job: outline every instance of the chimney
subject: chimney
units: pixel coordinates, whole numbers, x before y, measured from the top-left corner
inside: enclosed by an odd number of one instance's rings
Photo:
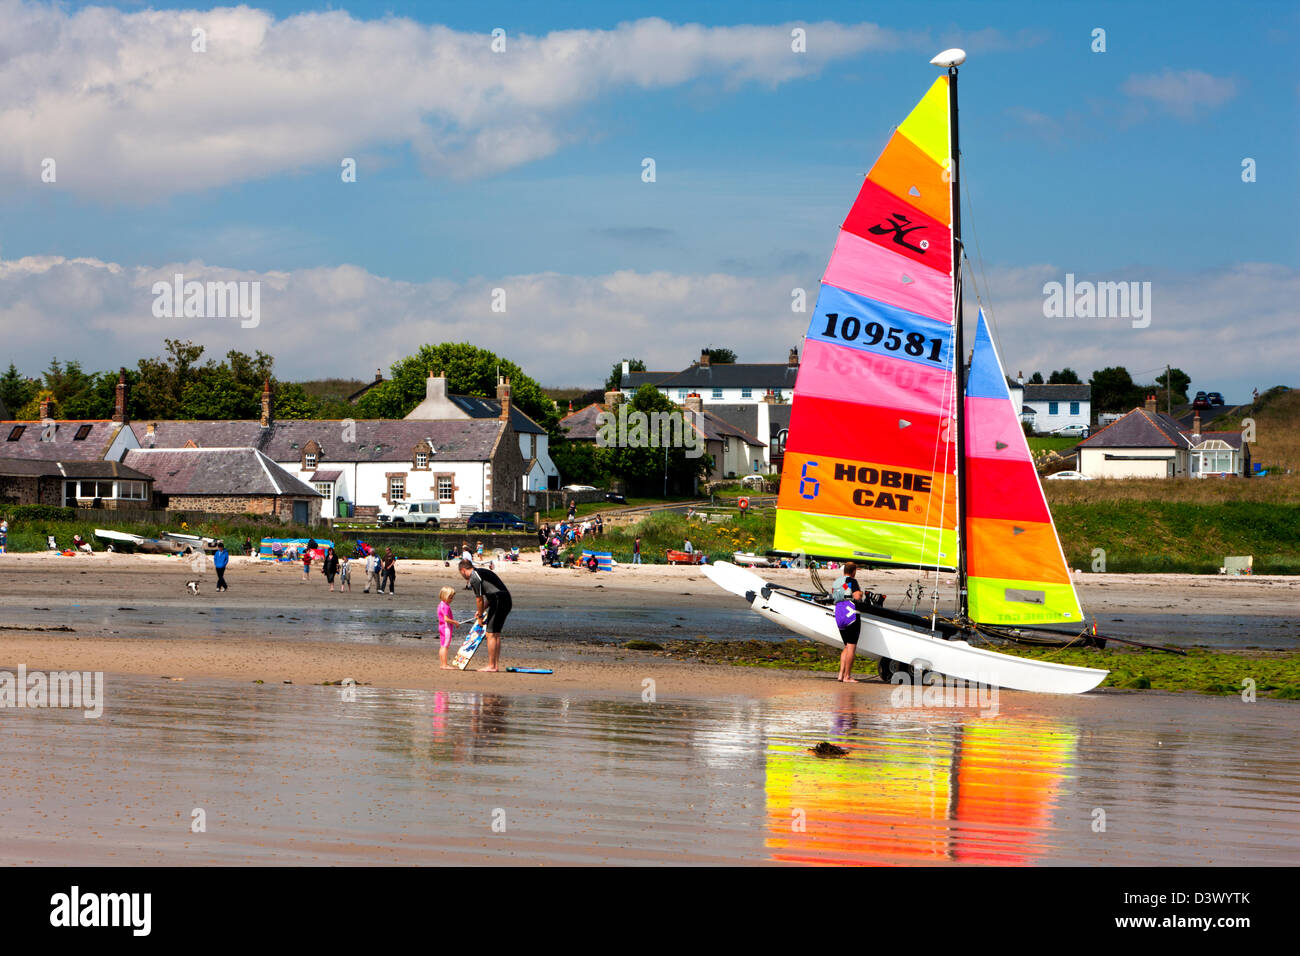
[[[629,360],[622,360],[622,376],[626,377],[630,375],[630,364]]]
[[[440,372],[430,369],[426,383],[426,400],[434,401],[444,405],[447,400],[447,380]]]
[[[117,423],[124,424],[128,421],[126,411],[127,389],[125,374],[125,369],[121,367],[118,381],[115,392],[115,410],[111,420]]]
[[[374,378],[375,383],[383,382],[382,370],[377,369],[375,379]]]
[[[52,399],[43,399],[39,405],[39,417],[42,422],[51,420],[52,416]]]
[[[702,349],[699,363],[700,367],[710,367],[710,357],[707,349]]]
[[[1024,380],[1023,371],[1018,371],[1016,380],[1019,385],[1024,386]]]
[[[154,447],[156,440],[156,423],[152,422],[146,424],[145,445],[150,448]]]
[[[271,412],[272,398],[268,377],[264,381],[264,387],[261,399],[261,410],[260,427],[265,428],[270,427],[271,421]]]
[[[1200,413],[1199,409],[1195,411],[1192,427],[1192,436],[1198,443],[1201,435],[1201,428],[1202,426]]]
[[[1157,409],[1157,400],[1155,394],[1149,394],[1145,403],[1145,411],[1152,414],[1156,413]]]
[[[762,403],[772,405],[777,403],[775,393],[770,389],[765,391],[762,399]]]
[[[500,418],[507,421],[511,418],[511,394],[509,378],[500,378],[497,387],[497,399],[501,402]]]
[[[605,404],[611,408],[617,406],[623,399],[623,393],[619,390],[615,389],[605,392]]]
[[[573,414],[574,410],[573,403],[571,399],[568,403],[568,414]]]
[[[702,412],[702,399],[699,393],[695,392],[691,392],[682,402],[683,408],[688,411],[692,411],[698,413]]]
[[[788,357],[788,367],[799,367],[799,357],[797,348],[791,348]]]

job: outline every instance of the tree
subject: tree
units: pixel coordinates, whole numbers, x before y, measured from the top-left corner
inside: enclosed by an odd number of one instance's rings
[[[610,375],[605,381],[605,392],[616,390],[621,388],[622,371],[622,362],[619,362],[614,365]],[[628,363],[630,372],[643,372],[647,370],[644,361],[639,359],[625,359]]]
[[[495,399],[498,375],[510,378],[512,402],[549,432],[553,432],[560,418],[555,403],[544,394],[540,385],[512,362],[484,349],[465,343],[443,343],[421,346],[417,353],[393,364],[389,380],[369,390],[357,403],[358,418],[403,418],[423,400],[426,394],[426,382],[430,371],[440,372],[446,377],[448,392]]]
[[[310,396],[299,383],[281,383],[273,392],[273,417],[279,420],[298,419],[309,419],[321,417],[321,403]],[[331,417],[348,418],[351,414],[344,414]]]
[[[29,402],[15,413],[16,418],[22,420],[42,420],[40,409],[41,403],[49,400],[51,404],[49,413],[49,417],[53,419],[60,419],[64,417],[63,413],[52,390],[46,389],[39,389]]]
[[[1047,384],[1081,384],[1081,381],[1075,371],[1067,367],[1058,371],[1054,371],[1050,374]]]
[[[736,353],[732,350],[725,348],[708,348],[708,352],[710,364],[732,364],[736,363],[737,359]]]
[[[6,372],[0,376],[0,401],[9,411],[11,415],[17,415],[18,410],[27,405],[37,393],[38,383],[26,378],[20,374],[11,361]]]
[[[1044,384],[1043,378],[1040,372],[1035,371],[1026,384]]]
[[[1189,387],[1191,382],[1190,375],[1177,368],[1171,368],[1168,374],[1172,384],[1172,395],[1168,395],[1170,383],[1166,382],[1166,374],[1158,375],[1155,382],[1160,391],[1162,403],[1167,398],[1171,400],[1173,404],[1187,404]]]
[[[1142,403],[1146,392],[1133,382],[1129,372],[1123,367],[1108,367],[1094,372],[1090,379],[1092,408],[1096,412],[1113,412],[1128,411]]]

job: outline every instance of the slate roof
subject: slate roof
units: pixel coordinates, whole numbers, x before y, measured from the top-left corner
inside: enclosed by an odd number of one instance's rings
[[[596,441],[599,426],[598,417],[602,412],[609,410],[609,406],[598,403],[594,403],[560,420],[560,428],[565,431],[569,439],[584,441]],[[751,445],[760,446],[766,444],[749,432],[730,423],[714,414],[706,406],[702,413],[702,427],[697,426],[698,430],[702,431],[706,440],[713,441],[721,440],[727,437],[736,437]]]
[[[698,391],[705,389],[750,387],[757,389],[793,389],[799,366],[786,363],[725,363],[727,364],[694,365],[677,373],[637,372],[622,376],[620,383],[621,388],[633,391],[642,384],[649,383],[661,388],[686,388]]]
[[[121,478],[131,480],[153,481],[150,476],[114,461],[64,462],[19,458],[0,458],[0,475],[77,478]]]
[[[501,411],[501,404],[499,400],[460,395],[448,395],[447,399],[475,419],[499,419]],[[545,434],[545,430],[523,412],[512,401],[510,422],[516,432],[524,434]]]
[[[126,464],[154,477],[154,491],[170,495],[276,496],[320,497],[315,489],[286,471],[262,453],[246,447],[210,448],[136,449],[127,452],[123,459]]]
[[[1091,386],[1087,384],[1024,384],[1024,402],[1035,401],[1091,401]]]
[[[1093,433],[1079,443],[1078,448],[1174,448],[1185,449],[1191,447],[1190,438],[1177,421],[1162,413],[1147,411],[1143,408],[1137,408],[1118,420]]]
[[[191,440],[199,447],[224,448],[251,447],[275,461],[299,461],[307,444],[314,440],[320,448],[319,463],[409,461],[414,447],[427,439],[433,443],[432,461],[487,461],[506,423],[498,419],[478,420],[356,420],[352,424],[356,438],[345,442],[343,420],[278,420],[263,429],[258,421],[157,421],[152,448],[183,448]],[[131,427],[141,447],[150,447],[145,422],[132,422]]]
[[[47,461],[82,461],[103,460],[122,424],[109,420],[57,420],[47,442],[45,426],[38,420],[0,420],[0,457]],[[81,440],[75,438],[84,426],[90,426]],[[16,430],[20,430],[15,440],[9,440]]]
[[[333,470],[315,472],[308,481],[314,482],[331,482],[339,480],[342,474],[342,470]]]

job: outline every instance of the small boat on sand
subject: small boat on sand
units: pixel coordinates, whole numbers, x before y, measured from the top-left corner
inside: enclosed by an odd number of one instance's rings
[[[682,551],[669,549],[665,551],[669,565],[680,564],[700,564],[703,556],[701,552],[689,553]]]
[[[163,539],[154,539],[128,533],[102,529],[96,529],[93,535],[115,551],[127,553],[176,554],[183,553],[190,545],[180,541],[167,540],[165,534]]]

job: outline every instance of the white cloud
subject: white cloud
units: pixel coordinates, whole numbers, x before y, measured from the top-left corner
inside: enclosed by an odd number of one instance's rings
[[[808,315],[790,312],[790,288],[808,283],[795,275],[674,274],[621,271],[598,277],[551,273],[416,283],[396,281],[350,265],[282,273],[241,272],[192,262],[134,269],[91,259],[32,258],[0,262],[0,328],[7,330],[0,365],[12,360],[29,375],[44,368],[52,356],[78,360],[88,369],[111,368],[162,352],[163,337],[192,339],[218,358],[230,349],[267,352],[276,357],[278,374],[291,380],[336,376],[366,378],[427,342],[468,341],[508,357],[545,384],[598,385],[622,357],[642,357],[651,368],[676,369],[686,366],[703,346],[732,347],[743,361],[781,361],[807,330]],[[1218,389],[1233,399],[1277,383],[1299,385],[1300,340],[1293,335],[1300,292],[1300,270],[1276,265],[1242,264],[1220,270],[1188,273],[1137,271],[1075,276],[1080,281],[1151,281],[1153,309],[1150,327],[1136,330],[1129,319],[1048,319],[1043,317],[1043,283],[1064,280],[1065,269],[1048,265],[990,271],[998,341],[1010,374],[1071,366],[1085,378],[1096,368],[1120,364],[1147,381],[1167,362],[1190,373],[1197,388]],[[261,280],[261,323],[244,330],[237,319],[159,319],[152,316],[152,285],[179,272],[189,280]],[[492,291],[505,289],[507,312],[492,313]]]
[[[1125,80],[1123,91],[1130,96],[1153,101],[1170,113],[1184,119],[1193,119],[1222,105],[1237,95],[1239,88],[1238,81],[1230,77],[1217,77],[1198,70],[1176,71],[1166,68],[1161,74],[1134,75]]]
[[[38,183],[43,158],[55,158],[59,185],[83,195],[134,199],[195,191],[322,164],[332,166],[365,150],[409,143],[432,173],[460,177],[494,173],[551,154],[577,135],[566,128],[575,110],[615,91],[659,89],[705,79],[729,88],[746,82],[772,86],[818,73],[829,63],[868,51],[928,47],[925,35],[900,33],[870,24],[807,23],[807,53],[791,52],[791,25],[708,27],[645,19],[604,30],[561,30],[541,36],[509,34],[505,53],[493,53],[489,36],[395,18],[361,21],[342,11],[305,13],[278,20],[269,13],[243,6],[202,11],[122,11],[98,6],[75,10],[14,0],[0,0],[0,171],[17,182]],[[206,52],[192,51],[192,30],[206,30]]]

